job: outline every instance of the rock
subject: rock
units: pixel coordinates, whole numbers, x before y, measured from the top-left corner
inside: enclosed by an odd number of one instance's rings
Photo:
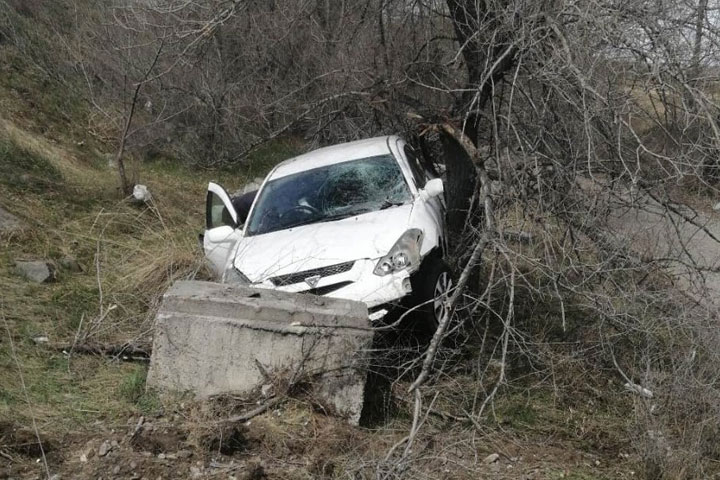
[[[500,457],[499,454],[495,453],[488,455],[483,461],[484,464],[492,464],[498,461],[499,457]]]
[[[86,463],[89,459],[93,457],[94,455],[93,440],[89,440],[85,445],[84,449],[81,451],[80,456],[80,460],[82,463]]]
[[[712,207],[714,211],[720,211],[720,202],[717,203]]]
[[[16,261],[15,264],[16,269],[19,274],[29,280],[36,283],[44,283],[51,282],[56,280],[56,271],[53,265],[47,262],[41,261]]]
[[[261,393],[263,397],[267,398],[272,394],[273,386],[272,384],[266,384],[261,387]]]
[[[60,474],[54,474],[48,478],[50,479],[48,480],[61,480],[62,478]]]
[[[82,272],[82,268],[78,262],[73,256],[69,255],[64,255],[59,261],[60,266],[64,269],[71,272],[77,273]]]
[[[19,230],[23,227],[23,223],[14,215],[10,213],[1,207],[0,208],[0,233],[10,233]]]
[[[33,335],[32,339],[35,344],[44,344],[49,342],[49,337],[43,334],[39,334],[34,336]]]
[[[149,203],[152,199],[152,193],[148,190],[147,186],[140,184],[136,184],[133,189],[133,198],[139,203]]]
[[[118,475],[120,473],[120,469],[121,470],[119,465],[117,465],[113,468],[112,472],[114,475]]]
[[[107,455],[110,451],[112,447],[111,448],[111,444],[107,441],[104,441],[101,445],[98,450],[98,456],[103,457]]]

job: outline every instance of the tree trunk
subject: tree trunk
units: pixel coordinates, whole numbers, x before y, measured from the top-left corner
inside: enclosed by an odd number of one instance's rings
[[[466,88],[455,106],[456,114],[462,115],[464,120],[463,132],[477,147],[479,139],[480,114],[491,97],[494,83],[502,79],[503,75],[514,65],[515,48],[506,41],[495,41],[489,45],[483,43],[485,30],[490,34],[498,14],[497,7],[491,8],[486,1],[468,0],[447,0],[450,15],[468,75]],[[489,50],[491,56],[486,55]]]
[[[699,0],[696,12],[695,37],[694,42],[694,46],[690,71],[691,75],[691,81],[696,84],[701,72],[701,61],[702,41],[704,33],[704,29],[706,14],[707,12],[708,0]]]

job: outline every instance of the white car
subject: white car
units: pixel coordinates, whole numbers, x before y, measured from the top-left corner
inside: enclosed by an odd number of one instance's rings
[[[347,143],[319,149],[282,162],[270,172],[255,195],[246,218],[227,193],[221,186],[210,182],[207,200],[207,223],[203,241],[206,257],[221,281],[293,292],[302,292],[360,301],[367,303],[371,320],[378,320],[395,306],[416,306],[429,322],[436,322],[443,311],[444,300],[452,286],[451,273],[443,259],[446,249],[443,182],[424,167],[408,144],[398,136],[386,136]]]

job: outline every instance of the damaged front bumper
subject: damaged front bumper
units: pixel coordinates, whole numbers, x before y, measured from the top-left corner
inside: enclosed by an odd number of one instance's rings
[[[410,274],[406,271],[397,272],[383,276],[375,275],[373,271],[379,259],[362,259],[354,262],[352,268],[345,272],[320,278],[313,287],[305,282],[295,283],[291,285],[276,286],[269,279],[259,283],[252,284],[253,287],[266,288],[295,293],[308,293],[330,297],[359,301],[367,304],[372,321],[380,320],[384,315],[380,306],[398,303],[412,293]]]

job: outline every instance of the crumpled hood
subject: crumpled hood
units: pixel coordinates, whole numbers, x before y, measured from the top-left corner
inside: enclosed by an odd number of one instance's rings
[[[272,277],[365,258],[372,259],[386,255],[408,226],[412,204],[407,204],[340,220],[307,225],[260,235],[243,238],[239,243],[235,255],[234,265],[253,283],[260,282]]]

